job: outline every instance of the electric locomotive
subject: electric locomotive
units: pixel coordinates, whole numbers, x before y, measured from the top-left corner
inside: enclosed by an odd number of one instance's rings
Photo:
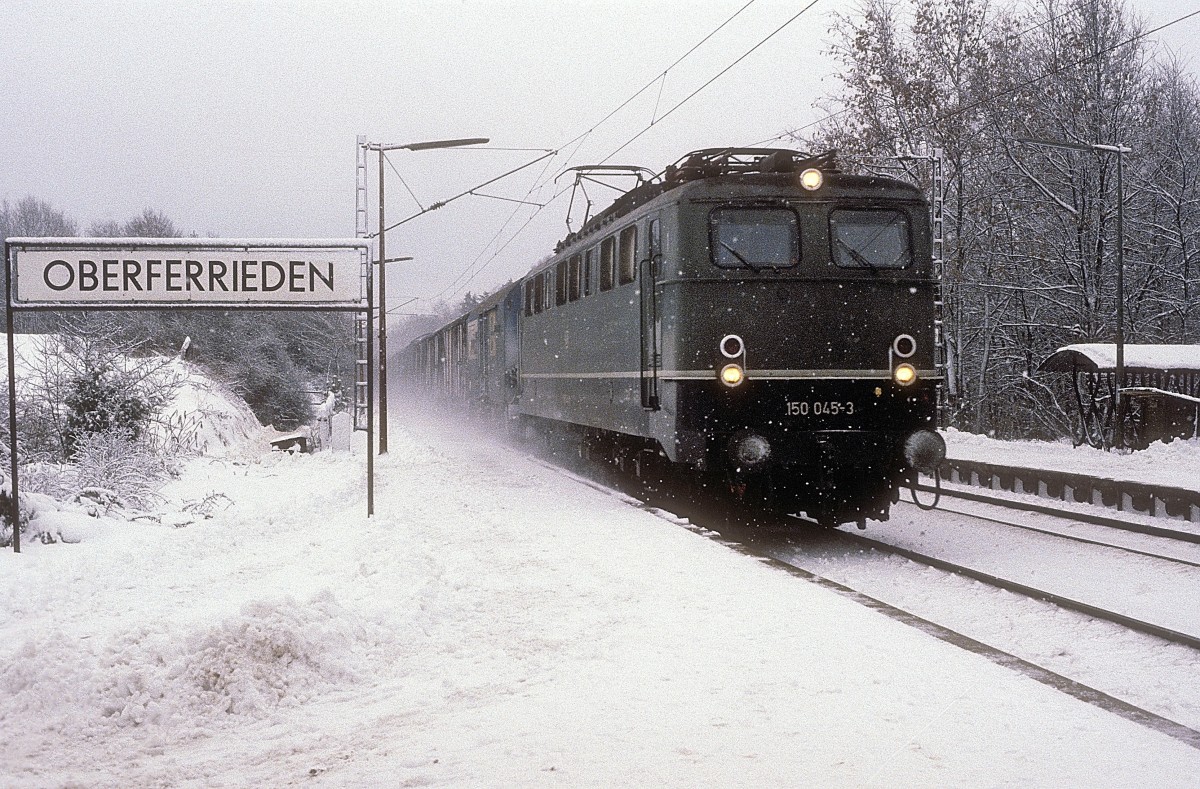
[[[450,325],[410,345],[404,360],[411,379],[429,382],[451,400],[504,417],[520,434],[543,434],[643,472],[679,471],[740,501],[833,524],[886,518],[903,485],[915,483],[918,471],[933,473],[944,458],[946,446],[936,431],[935,290],[928,205],[915,187],[895,179],[839,173],[832,153],[814,157],[782,149],[710,149],[691,153],[653,180],[641,183],[559,243],[553,256]]]

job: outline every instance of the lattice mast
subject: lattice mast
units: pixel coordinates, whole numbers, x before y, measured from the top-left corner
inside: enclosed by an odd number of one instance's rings
[[[370,360],[369,323],[367,313],[356,313],[354,319],[355,372],[353,404],[353,426],[355,430],[367,430],[369,422],[369,405],[370,397],[368,377]],[[367,196],[366,135],[358,135],[356,149],[356,237],[364,238],[368,237]],[[360,278],[363,298],[367,297],[371,263],[368,251],[364,249],[361,253],[360,266]]]

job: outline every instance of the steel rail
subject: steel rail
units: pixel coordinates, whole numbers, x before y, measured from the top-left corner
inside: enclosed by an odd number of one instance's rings
[[[1197,568],[1200,568],[1200,562],[1161,554],[1081,536],[1023,524],[975,513],[952,509],[939,505],[937,511],[963,516],[1000,525],[1090,545],[1118,550],[1131,554]],[[1065,511],[1059,516],[1066,520],[1073,519],[1073,514]],[[907,502],[901,499],[901,504],[922,506],[913,502]],[[945,489],[941,495],[946,495]]]
[[[1099,619],[1111,622],[1141,633],[1200,650],[1200,637],[1141,620],[1051,592],[999,577],[988,573],[877,540],[848,532],[839,532],[844,538],[865,545],[949,572],[967,577],[1009,591],[1040,600]]]
[[[943,485],[940,490],[942,496],[996,505],[1004,508],[1074,519],[1088,523],[1141,534],[1200,544],[1200,534],[1135,522],[1043,504],[991,496],[948,488]],[[916,489],[923,492],[933,492],[935,487],[923,484],[917,484]]]

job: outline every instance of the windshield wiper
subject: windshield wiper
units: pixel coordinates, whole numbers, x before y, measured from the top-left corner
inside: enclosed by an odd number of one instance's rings
[[[718,240],[718,244],[725,249],[747,268],[756,273],[760,273],[760,269],[751,264],[744,256],[726,242]]]
[[[866,268],[876,275],[879,273],[878,266],[848,243],[839,237],[835,237],[835,242],[848,252],[853,259],[860,264],[861,267]]]

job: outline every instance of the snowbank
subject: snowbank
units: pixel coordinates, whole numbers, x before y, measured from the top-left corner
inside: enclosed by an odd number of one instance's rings
[[[162,440],[185,452],[219,456],[238,450],[248,441],[264,439],[265,433],[249,406],[226,386],[213,381],[191,364],[175,358],[161,373],[164,377],[174,382],[177,388],[173,399],[164,409],[155,429]]]
[[[944,432],[949,457],[1006,465],[1086,474],[1101,478],[1163,485],[1200,491],[1200,439],[1177,440],[1168,444],[1156,442],[1144,450],[1127,453],[1100,450],[1086,445],[1074,446],[1066,439],[1055,442],[1033,441],[1003,441],[951,429]]]

